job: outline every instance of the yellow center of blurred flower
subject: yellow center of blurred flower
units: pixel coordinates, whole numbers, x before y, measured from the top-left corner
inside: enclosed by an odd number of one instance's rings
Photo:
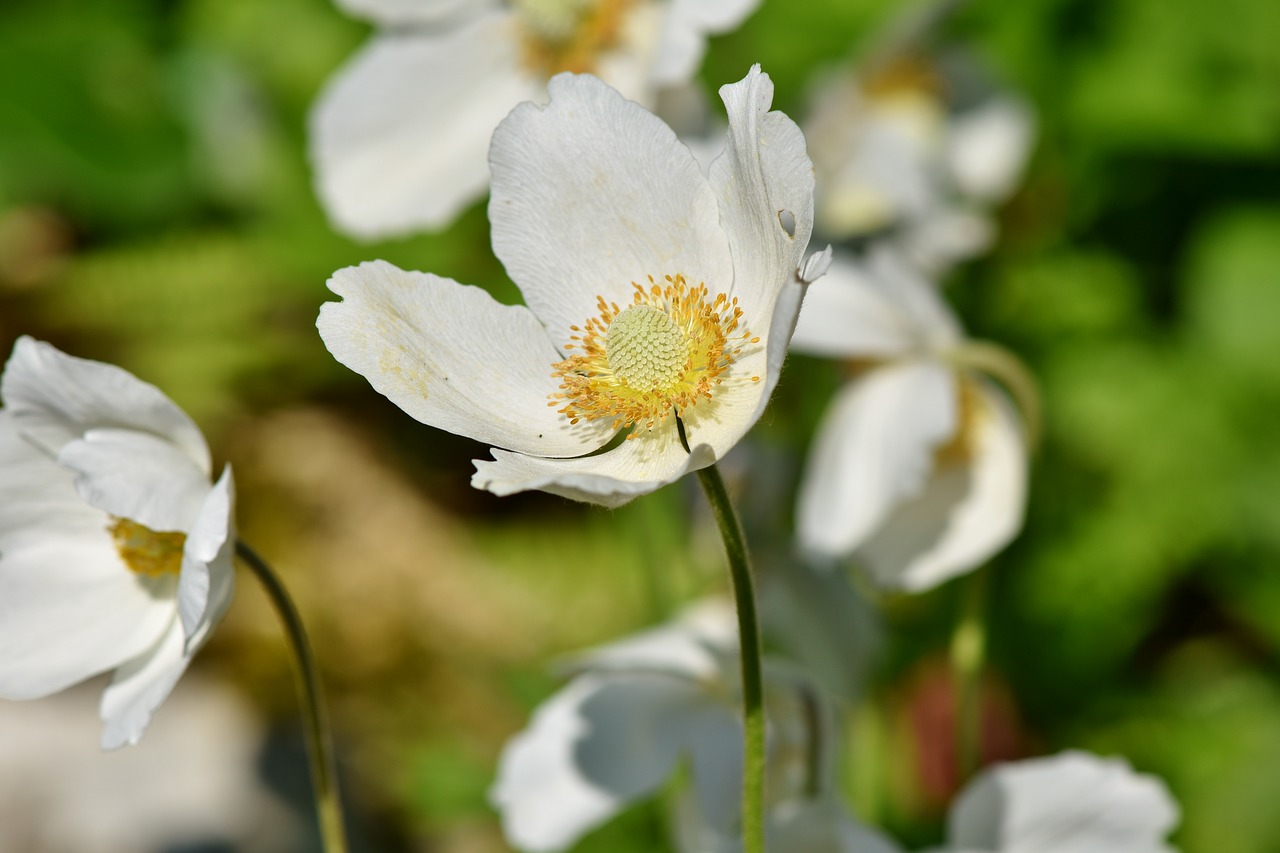
[[[108,528],[120,557],[133,573],[151,577],[158,577],[166,575],[176,575],[180,573],[186,534],[179,532],[157,532],[126,518],[113,518]]]
[[[704,283],[690,288],[683,275],[667,276],[662,287],[649,277],[649,288],[634,283],[633,302],[624,308],[598,297],[599,316],[589,319],[584,327],[570,327],[574,334],[565,350],[582,350],[553,365],[553,376],[563,379],[559,392],[551,395],[551,404],[573,422],[611,418],[613,430],[638,424],[649,430],[672,414],[710,399],[743,346],[760,342],[745,329],[737,335],[743,312],[736,297],[731,299],[722,293],[711,299]]]
[[[948,441],[935,449],[934,458],[935,466],[940,469],[947,466],[968,463],[977,449],[978,432],[982,418],[988,416],[979,390],[974,380],[961,375],[957,381],[957,390],[958,422],[956,431]]]
[[[600,55],[618,44],[626,11],[634,0],[513,0],[521,32],[522,60],[530,70],[547,77],[563,71],[582,73],[594,71]]]

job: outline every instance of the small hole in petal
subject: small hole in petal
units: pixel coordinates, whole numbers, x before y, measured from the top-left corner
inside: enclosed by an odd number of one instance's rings
[[[794,215],[789,210],[778,210],[778,217],[780,225],[790,238],[794,238],[795,234],[796,223]]]

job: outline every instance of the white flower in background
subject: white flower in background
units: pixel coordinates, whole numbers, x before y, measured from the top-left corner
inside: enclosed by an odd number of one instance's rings
[[[99,673],[115,670],[101,701],[102,746],[109,749],[138,742],[157,706],[164,700],[229,603],[232,587],[232,481],[229,467],[211,486],[209,450],[199,430],[161,391],[115,366],[66,356],[48,344],[21,337],[0,378],[4,407],[0,412],[0,696],[15,700],[46,696]]]
[[[948,844],[934,853],[1175,853],[1165,840],[1179,820],[1179,809],[1162,782],[1153,776],[1135,773],[1122,759],[1103,759],[1085,752],[1069,751],[1052,757],[1001,764],[988,769],[966,787],[951,806],[948,824]]]
[[[879,585],[919,592],[980,565],[1009,542],[1021,528],[1026,503],[1027,447],[1016,413],[999,387],[965,364],[967,351],[976,351],[935,289],[883,247],[862,263],[839,256],[824,279],[809,287],[792,342],[795,351],[856,361],[863,369],[837,393],[817,431],[798,496],[797,537],[809,553],[832,558],[854,555]]]
[[[1005,199],[1012,191],[1029,155],[1034,130],[1031,109],[1019,99],[996,91],[978,77],[971,61],[932,61],[908,55],[896,57],[859,70],[844,69],[828,77],[815,94],[804,129],[819,178],[815,227],[825,236],[835,239],[858,238],[890,230],[902,251],[927,270],[940,271],[987,248],[994,236],[986,208]]]
[[[740,813],[742,737],[736,622],[731,606],[716,600],[691,609],[676,621],[585,654],[571,663],[578,675],[536,710],[528,727],[509,741],[503,752],[490,800],[500,810],[507,839],[520,850],[560,851],[637,800],[657,792],[684,760],[691,763],[690,805],[698,824],[714,835],[730,835]],[[798,789],[810,775],[811,747],[814,693],[792,669],[766,672],[767,790],[771,795]]]
[[[884,834],[857,821],[834,794],[816,797],[791,800],[773,807],[766,817],[767,848],[785,853],[901,853],[901,848]],[[741,853],[743,846],[739,835],[717,833],[707,827],[697,825],[697,817],[689,809],[682,809],[678,816],[678,848],[681,853]]]
[[[319,196],[336,228],[357,237],[376,238],[447,225],[463,207],[481,197],[490,181],[485,154],[493,130],[512,108],[524,100],[545,101],[547,80],[558,72],[592,72],[631,99],[651,107],[659,89],[690,81],[701,62],[707,35],[732,30],[755,8],[757,0],[422,0],[345,0],[340,5],[385,27],[330,83],[316,103],[311,120],[311,153]]]
[[[534,488],[614,507],[717,461],[760,417],[778,377],[804,285],[825,270],[826,252],[801,264],[811,228],[813,176],[800,131],[784,114],[770,111],[771,80],[755,66],[743,81],[721,88],[729,119],[726,147],[707,177],[666,124],[590,75],[560,75],[551,80],[548,106],[520,105],[496,130],[491,147],[493,178],[489,210],[494,250],[529,306],[502,306],[483,290],[430,274],[407,272],[381,261],[337,271],[328,284],[344,301],[323,305],[317,327],[331,353],[412,416],[424,423],[495,446],[494,461],[477,461],[473,485],[503,495]],[[690,453],[681,445],[676,414],[685,427]],[[609,444],[622,431],[628,440]]]

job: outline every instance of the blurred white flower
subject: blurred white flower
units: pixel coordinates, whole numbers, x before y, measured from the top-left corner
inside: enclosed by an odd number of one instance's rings
[[[500,812],[507,838],[517,848],[530,851],[560,851],[637,799],[656,793],[684,759],[691,763],[690,809],[697,815],[692,822],[711,838],[731,834],[739,815],[742,778],[742,737],[738,648],[735,615],[727,602],[709,601],[689,609],[676,621],[582,655],[572,662],[575,678],[536,710],[529,726],[507,743],[490,798]],[[789,667],[766,668],[767,790],[772,798],[799,789],[816,769],[811,767],[814,725],[830,723],[815,706],[814,688]]]
[[[859,822],[834,795],[790,800],[772,808],[766,817],[767,849],[790,853],[901,853],[901,848],[884,834]],[[741,853],[743,846],[738,835],[717,833],[704,826],[696,826],[696,818],[690,810],[681,810],[678,825],[680,835],[678,842],[679,853]]]
[[[493,0],[344,0],[340,5],[385,27],[329,84],[316,103],[311,120],[311,154],[320,198],[336,228],[357,237],[374,238],[445,226],[466,205],[482,196],[490,180],[485,154],[492,131],[514,106],[525,100],[545,101],[547,80],[558,72],[592,72],[633,100],[651,107],[659,89],[689,81],[700,65],[707,35],[732,30],[754,9],[757,0]]]
[[[803,549],[825,558],[855,556],[881,586],[920,591],[975,568],[1006,545],[1021,528],[1026,501],[1027,445],[1013,407],[996,385],[965,364],[966,343],[960,326],[934,288],[884,247],[862,262],[838,256],[825,279],[809,287],[792,345],[799,352],[871,363],[839,391],[818,429],[798,497],[797,536]]]
[[[559,75],[550,82],[551,103],[542,108],[527,102],[512,112],[493,133],[490,213],[494,249],[529,306],[500,305],[483,290],[434,275],[403,271],[382,261],[339,270],[328,286],[344,300],[323,305],[317,325],[330,352],[417,420],[495,446],[494,461],[477,461],[473,485],[503,495],[535,488],[612,507],[720,459],[758,419],[777,380],[805,282],[822,274],[826,253],[801,264],[811,229],[813,178],[800,130],[784,114],[770,111],[772,81],[755,66],[743,81],[720,89],[730,119],[726,145],[707,178],[666,124],[590,75]],[[686,429],[690,452],[679,441],[676,414]],[[629,440],[607,447],[621,430]]]
[[[1052,757],[1001,764],[985,771],[965,788],[953,803],[949,813],[948,844],[934,853],[1149,853],[1174,853],[1174,848],[1164,842],[1179,820],[1179,809],[1160,779],[1136,772],[1122,759],[1105,759],[1080,751],[1068,751]]]
[[[892,229],[898,248],[927,270],[940,271],[987,248],[994,234],[985,209],[1010,195],[1027,159],[1034,131],[1031,109],[1020,99],[998,92],[977,77],[972,63],[954,57],[947,63],[908,55],[887,59],[860,70],[845,68],[829,76],[817,90],[804,129],[819,178],[816,214],[818,232],[832,239],[857,238]]]
[[[0,379],[4,408],[0,413],[0,697],[25,700],[49,695],[100,672],[115,670],[102,698],[103,749],[137,743],[157,706],[164,700],[229,603],[232,588],[233,492],[230,468],[211,486],[209,450],[199,430],[161,391],[115,366],[69,357],[49,345],[25,337],[19,339]]]

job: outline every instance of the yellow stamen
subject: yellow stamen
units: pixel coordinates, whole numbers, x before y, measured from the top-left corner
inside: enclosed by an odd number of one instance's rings
[[[581,351],[553,365],[553,376],[564,380],[549,402],[574,423],[610,418],[614,430],[638,424],[649,430],[676,412],[710,400],[743,347],[760,342],[744,329],[738,333],[743,313],[736,299],[719,293],[713,300],[703,282],[691,288],[683,275],[667,276],[662,287],[648,276],[649,288],[634,282],[633,300],[625,309],[598,296],[599,315],[588,320],[584,327],[570,327],[574,334],[564,349]]]
[[[514,0],[521,30],[522,56],[525,66],[536,73],[548,77],[563,71],[581,73],[594,72],[600,55],[619,44],[625,13],[634,0]]]
[[[181,532],[157,532],[126,518],[113,518],[108,528],[120,557],[131,571],[149,577],[158,577],[166,575],[176,575],[180,573],[186,534]]]
[[[974,380],[960,375],[957,380],[957,395],[958,421],[956,430],[948,442],[937,447],[934,453],[935,467],[940,469],[946,466],[967,463],[976,451],[978,430],[982,419],[988,416],[980,391]]]

